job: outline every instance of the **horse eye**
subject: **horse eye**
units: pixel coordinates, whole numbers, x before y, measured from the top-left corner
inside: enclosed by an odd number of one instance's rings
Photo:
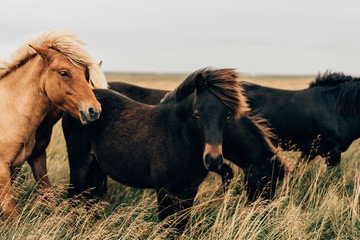
[[[194,113],[194,114],[197,119],[200,119],[201,117],[199,113],[197,112]]]
[[[229,113],[226,117],[226,119],[229,119],[232,115],[232,113]]]
[[[60,71],[59,74],[63,77],[68,77],[69,76],[67,72],[65,71]]]

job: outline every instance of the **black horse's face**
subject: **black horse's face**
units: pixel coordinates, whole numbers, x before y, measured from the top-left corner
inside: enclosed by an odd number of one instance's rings
[[[223,163],[222,143],[223,141],[223,133],[227,118],[231,117],[231,110],[226,106],[216,97],[208,90],[204,90],[195,94],[194,106],[194,110],[193,115],[198,127],[201,136],[204,149],[203,157],[203,161],[206,168],[211,171],[218,171],[221,167]]]

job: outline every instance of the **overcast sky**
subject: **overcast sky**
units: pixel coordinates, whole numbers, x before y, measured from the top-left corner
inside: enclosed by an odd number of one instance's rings
[[[87,48],[95,60],[103,60],[103,70],[126,72],[188,73],[206,66],[221,67],[234,67],[244,74],[315,74],[330,69],[360,76],[360,1],[356,0],[235,0],[122,0],[116,1],[96,0],[30,0],[0,0],[0,58],[7,57],[9,53],[30,36],[48,29],[66,29],[76,34],[87,44]]]

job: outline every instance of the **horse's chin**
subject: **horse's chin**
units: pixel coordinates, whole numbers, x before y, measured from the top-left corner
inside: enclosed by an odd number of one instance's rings
[[[205,168],[209,171],[218,172],[221,168],[223,164],[222,162],[221,164],[213,165],[205,164]]]
[[[94,120],[89,120],[85,114],[81,111],[80,112],[80,120],[83,125],[87,125],[93,121]]]

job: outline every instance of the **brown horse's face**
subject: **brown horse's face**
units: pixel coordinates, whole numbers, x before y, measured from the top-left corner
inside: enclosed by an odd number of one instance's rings
[[[95,96],[88,84],[85,73],[85,69],[74,65],[64,56],[56,50],[36,47],[33,47],[41,56],[44,60],[46,66],[43,74],[42,75],[42,85],[46,94],[50,100],[52,102],[61,109],[69,112],[74,117],[80,120],[82,124],[86,124],[99,118],[101,111],[100,103],[96,100]]]
[[[230,109],[226,106],[208,90],[205,90],[200,92],[195,95],[194,108],[194,117],[198,127],[201,136],[204,149],[203,156],[203,161],[206,168],[211,171],[218,171],[221,167],[223,163],[223,154],[222,150],[223,134],[227,118],[231,115]]]

